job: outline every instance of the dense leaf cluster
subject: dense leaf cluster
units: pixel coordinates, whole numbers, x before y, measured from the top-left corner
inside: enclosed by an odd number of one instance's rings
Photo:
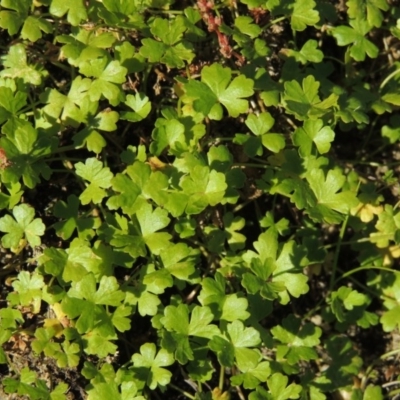
[[[355,348],[362,332],[392,333],[400,327],[400,279],[397,267],[400,256],[400,216],[397,199],[400,86],[399,62],[400,10],[393,0],[349,0],[345,1],[303,0],[180,1],[168,0],[0,0],[1,55],[0,60],[0,221],[2,261],[0,276],[4,291],[0,301],[0,356],[3,392],[31,398],[60,400],[76,394],[71,379],[48,382],[38,366],[47,362],[86,381],[82,389],[89,400],[138,400],[165,397],[204,400],[248,399],[252,400],[321,399],[351,391],[352,400],[382,399],[387,389],[396,394],[396,385],[383,385],[384,377],[373,373],[374,365]],[[29,362],[22,366],[14,354],[28,352]],[[373,357],[389,358],[384,349]]]

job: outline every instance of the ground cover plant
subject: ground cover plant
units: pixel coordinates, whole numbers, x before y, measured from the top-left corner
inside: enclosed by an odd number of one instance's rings
[[[0,0],[0,230],[1,234],[0,299],[0,397],[8,399],[47,399],[130,400],[151,399],[242,400],[329,399],[376,400],[400,396],[399,342],[400,310],[400,212],[399,208],[400,124],[400,6],[396,0],[197,0]]]

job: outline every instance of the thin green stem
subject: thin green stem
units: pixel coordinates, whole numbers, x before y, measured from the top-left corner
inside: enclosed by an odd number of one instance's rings
[[[55,154],[69,151],[76,150],[77,150],[76,146],[74,145],[67,145],[69,146],[64,146],[60,147],[53,151],[53,154]]]
[[[392,356],[397,355],[400,353],[400,349],[395,349],[397,350],[393,350],[383,354],[383,355],[380,356],[380,359],[383,359],[388,358]]]
[[[238,212],[251,203],[256,199],[250,199],[252,200],[247,200],[244,202],[239,204],[235,207],[234,208],[231,212],[234,214]]]
[[[379,118],[379,115],[378,115],[369,126],[368,134],[367,135],[365,140],[363,140],[363,145],[362,143],[361,151],[363,151],[366,147],[370,139],[371,139],[374,128]]]
[[[47,158],[46,161],[47,162],[61,161],[65,161],[65,157],[55,157],[53,158]],[[72,157],[68,157],[68,161],[82,161],[82,158]]]
[[[385,78],[382,82],[379,88],[382,89],[393,77],[399,73],[400,73],[400,68],[394,71]]]
[[[288,16],[283,16],[281,17],[280,17],[272,21],[263,27],[264,31],[265,30],[278,23],[288,18]]]
[[[371,242],[371,240],[368,236],[368,238],[364,238],[356,240],[348,241],[343,241],[342,240],[341,245],[349,245],[361,243],[366,242]],[[329,249],[334,247],[338,244],[335,243],[333,244],[331,244],[322,246],[323,248],[328,250]]]
[[[353,274],[363,270],[373,270],[373,269],[400,274],[400,271],[385,267],[371,266],[373,265],[369,266],[364,266],[356,268],[347,272],[342,275],[342,278],[345,278]]]
[[[336,249],[335,252],[333,265],[332,270],[332,275],[331,275],[329,288],[331,292],[333,290],[336,278],[336,274],[338,266],[338,263],[340,251],[347,225],[349,217],[348,213],[343,223],[340,232],[338,241],[336,245]]]
[[[195,400],[195,396],[194,396],[188,392],[171,383],[168,385],[175,390],[179,392],[185,396],[190,399]]]
[[[380,294],[373,290],[367,286],[361,283],[356,279],[351,277],[352,276],[348,276],[348,279],[352,281],[353,283],[359,287],[364,291],[369,293],[373,296],[377,298],[382,297],[384,297],[388,299],[392,299],[391,297],[384,294]],[[343,274],[340,278],[339,277],[335,283],[335,285],[342,279],[344,279],[344,275],[345,275],[344,271],[338,268],[338,271],[342,273]]]
[[[324,56],[324,59],[326,59],[334,61],[340,64],[340,65],[345,66],[344,62],[339,59],[335,57],[329,56]]]
[[[219,383],[218,387],[222,392],[224,385],[225,373],[225,369],[221,364],[220,366]]]
[[[229,142],[233,140],[235,138],[233,137],[214,137],[207,140],[206,143],[219,142]]]
[[[74,171],[73,170],[65,169],[52,169],[52,172],[64,173],[68,173],[76,175]]]
[[[268,168],[271,166],[267,165],[252,163],[235,163],[231,166],[242,167],[246,167],[263,168]]]
[[[154,10],[148,9],[145,11],[147,11],[152,14],[160,15],[165,14],[178,15],[182,15],[183,13],[183,11],[173,10]]]
[[[62,63],[61,62],[51,61],[51,65],[52,64],[57,67],[69,73],[73,72],[71,71],[71,67],[68,67]]]
[[[389,392],[388,396],[390,397],[388,398],[393,398],[394,400],[395,396],[395,395],[400,394],[400,389],[396,389],[396,390]],[[400,381],[395,381],[397,382],[390,382],[391,385],[395,384],[399,384],[400,382]]]

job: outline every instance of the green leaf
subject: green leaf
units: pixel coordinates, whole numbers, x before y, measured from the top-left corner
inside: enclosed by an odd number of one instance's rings
[[[382,96],[382,100],[383,100],[388,103],[398,106],[400,105],[400,95],[396,92],[391,92],[387,93]]]
[[[331,292],[331,297],[328,301],[331,307],[332,311],[335,315],[338,322],[343,322],[347,319],[352,319],[353,324],[357,320],[355,313],[347,313],[352,310],[356,311],[361,308],[365,309],[368,304],[368,300],[366,296],[359,292],[350,288],[342,286],[338,291]]]
[[[103,168],[103,164],[95,158],[88,158],[84,165],[81,161],[75,165],[77,175],[90,182],[89,184],[79,197],[83,205],[93,202],[95,204],[99,204],[106,195],[105,189],[109,188],[111,185],[111,180],[113,176],[109,168]]]
[[[270,113],[266,112],[262,112],[257,116],[254,114],[250,114],[246,119],[245,123],[250,130],[257,136],[261,136],[268,132],[273,126],[275,122],[274,118],[272,117]]]
[[[186,27],[184,22],[184,18],[179,15],[176,19],[170,20],[159,18],[155,18],[151,26],[151,32],[157,37],[161,39],[164,43],[168,45],[172,45],[180,41],[184,32],[186,31]]]
[[[75,230],[77,230],[79,236],[84,237],[91,236],[93,232],[92,228],[96,227],[96,219],[92,217],[84,217],[79,215],[79,207],[80,203],[78,198],[74,195],[68,196],[67,203],[63,201],[59,201],[55,204],[53,214],[60,220],[54,224],[54,229],[56,230],[56,234],[64,240],[67,240],[71,237]]]
[[[276,267],[273,262],[273,258],[268,258],[263,262],[258,258],[252,258],[250,268],[252,273],[247,272],[243,274],[242,283],[243,287],[247,290],[248,293],[253,294],[259,293],[264,298],[268,300],[276,300],[279,296],[279,292],[285,290],[285,285],[281,282],[275,282],[269,279]]]
[[[288,377],[280,373],[274,373],[267,381],[269,392],[268,400],[277,400],[296,399],[300,397],[301,390],[302,390],[301,386],[294,383],[291,383],[288,387],[287,385],[288,381]]]
[[[9,35],[11,36],[16,34],[27,17],[29,10],[30,6],[29,2],[23,1],[7,0],[3,0],[1,3],[2,8],[6,8],[0,11],[0,27],[7,30]]]
[[[313,26],[318,23],[320,19],[318,11],[314,10],[316,3],[312,0],[296,0],[294,4],[293,10],[291,18],[291,25],[292,29],[297,31],[301,31],[305,30],[307,26]]]
[[[285,350],[285,357],[291,365],[295,365],[302,360],[307,361],[318,358],[318,355],[314,348],[320,343],[319,339],[322,333],[322,330],[310,323],[301,326],[301,320],[291,315],[283,319],[281,326],[276,326],[270,330],[274,338],[287,345]]]
[[[260,362],[256,367],[252,368],[248,368],[244,373],[235,375],[231,377],[231,383],[238,386],[243,384],[244,389],[254,389],[262,382],[266,382],[271,373],[271,368],[269,362],[265,361],[266,362]]]
[[[92,355],[96,355],[102,358],[106,357],[111,354],[115,354],[118,347],[114,344],[110,342],[110,339],[117,339],[114,335],[110,337],[104,336],[106,335],[101,335],[96,332],[91,332],[88,334],[82,335],[82,338],[85,343],[87,343],[85,350],[85,353]]]
[[[256,367],[260,360],[260,355],[258,351],[250,348],[258,346],[261,341],[259,332],[251,327],[246,328],[241,321],[234,321],[228,324],[227,331],[229,341],[219,336],[214,336],[209,345],[212,350],[217,353],[218,358],[222,365],[228,367],[233,365],[233,356],[240,370],[247,371]]]
[[[140,347],[140,354],[137,353],[132,356],[133,370],[138,369],[142,373],[139,369],[144,369],[145,380],[150,389],[153,390],[157,388],[157,386],[166,386],[170,381],[173,373],[162,367],[168,366],[173,364],[174,360],[173,356],[162,348],[157,354],[155,344],[151,343],[146,343]]]
[[[59,344],[55,343],[51,340],[55,334],[55,329],[48,328],[46,329],[42,328],[38,328],[35,332],[35,339],[32,343],[32,349],[38,354],[44,352],[46,356],[54,356],[55,352],[61,348]]]
[[[179,16],[173,20],[169,20],[161,18],[155,18],[151,25],[151,32],[158,39],[156,40],[148,38],[142,40],[143,45],[140,50],[140,54],[148,59],[151,63],[160,62],[164,63],[171,68],[181,68],[185,65],[184,61],[191,62],[194,57],[193,48],[190,42],[181,39],[187,28],[183,16]]]
[[[316,63],[320,63],[323,59],[324,55],[322,51],[318,49],[318,42],[310,38],[303,46],[300,51],[296,51],[291,49],[282,49],[279,54],[289,57],[294,57],[296,61],[301,62],[299,63],[305,64],[308,62]]]
[[[13,309],[9,308],[4,308],[0,309],[0,317],[1,325],[2,329],[15,328],[17,328],[17,321],[19,325],[20,324],[24,322],[24,320],[22,316],[22,313],[18,310]],[[2,339],[1,337],[0,341],[1,345],[3,343]]]
[[[104,351],[111,348],[111,344],[108,344],[108,338],[114,338],[115,334],[114,328],[110,317],[105,310],[104,305],[118,307],[125,298],[125,294],[121,291],[115,277],[109,277],[103,276],[100,281],[99,286],[96,291],[96,282],[93,273],[88,273],[79,282],[72,282],[72,287],[62,301],[62,310],[72,319],[78,317],[76,323],[76,327],[79,333],[85,333],[96,330],[96,335],[100,335],[104,338],[94,337],[89,346],[97,354],[94,346],[97,341],[105,340],[102,345]]]
[[[303,250],[296,245],[294,241],[289,241],[284,244],[281,252],[276,262],[276,268],[273,273],[273,281],[285,285],[286,291],[278,293],[282,304],[287,304],[289,300],[289,294],[298,299],[302,295],[308,292],[309,288],[307,283],[308,279],[301,269],[299,271],[299,265],[301,265],[302,257],[304,257]]]
[[[167,306],[164,311],[164,316],[161,320],[161,322],[167,330],[176,332],[188,336],[202,337],[211,339],[214,335],[218,335],[220,332],[217,326],[209,323],[214,319],[214,316],[208,307],[203,307],[195,306],[191,313],[190,323],[189,320],[189,311],[186,305],[181,304],[177,307],[173,306]]]
[[[123,332],[129,330],[131,326],[131,322],[130,318],[132,314],[132,309],[131,307],[123,306],[118,306],[112,316],[112,322],[113,324],[119,332]]]
[[[227,321],[246,320],[251,314],[247,311],[248,307],[248,303],[247,299],[241,297],[240,294],[234,293],[235,294],[230,294],[225,297],[222,308],[222,312],[221,319]]]
[[[33,16],[28,16],[25,21],[23,27],[21,31],[21,36],[23,39],[27,39],[31,41],[31,42],[35,42],[41,38],[43,32],[48,34],[52,32],[53,28],[50,22],[40,18]]]
[[[107,144],[105,140],[98,130],[102,130],[108,132],[116,131],[117,127],[116,123],[119,118],[119,114],[117,112],[106,109],[97,114],[95,117],[89,117],[85,128],[80,131],[74,136],[73,140],[77,148],[85,145],[89,150],[99,154],[106,145]]]
[[[126,300],[127,304],[137,305],[139,314],[142,316],[148,315],[152,316],[156,315],[158,311],[158,307],[161,303],[160,299],[156,295],[150,292],[151,288],[146,287],[146,285],[142,284],[138,284],[136,287],[128,289]]]
[[[235,25],[239,30],[240,32],[249,36],[253,39],[257,37],[261,32],[261,28],[257,25],[253,23],[253,19],[251,17],[245,16],[239,16],[235,19],[234,23]]]
[[[26,105],[26,101],[27,97],[26,93],[18,91],[14,93],[12,89],[8,87],[4,86],[0,86],[0,122],[1,124],[11,119],[17,118],[18,112],[22,108]]]
[[[16,124],[16,126],[6,123],[2,129],[6,136],[0,139],[0,145],[4,150],[11,165],[0,171],[4,183],[16,183],[22,176],[24,184],[30,188],[34,188],[40,181],[40,174],[46,179],[50,179],[51,170],[47,164],[43,161],[44,156],[50,154],[55,142],[42,135],[27,122],[21,121]]]
[[[372,42],[368,40],[365,36],[371,30],[371,26],[369,25],[368,21],[357,18],[349,22],[351,27],[345,26],[340,26],[336,27],[331,30],[339,46],[346,46],[350,44],[349,51],[352,58],[357,61],[364,61],[367,54],[371,58],[375,58],[378,56],[379,50]]]
[[[199,296],[199,300],[202,305],[206,305],[210,307],[216,317],[227,321],[244,320],[248,319],[250,315],[247,310],[248,306],[248,301],[239,294],[241,293],[235,293],[227,295],[225,293],[225,278],[220,274],[216,274],[215,279],[207,278],[203,279],[202,284],[202,289]]]
[[[199,252],[189,247],[183,243],[178,243],[169,247],[160,253],[164,268],[165,268],[174,276],[179,279],[184,280],[190,280],[190,277],[195,274],[196,270],[195,268],[198,261]]]
[[[150,167],[142,162],[137,161],[126,169],[126,174],[117,174],[112,180],[113,189],[116,193],[108,199],[107,206],[112,210],[120,208],[127,214],[133,214],[143,205],[143,197],[147,197],[143,192],[147,184],[158,188],[159,185],[155,185],[153,181],[150,179],[152,175]]]
[[[76,26],[80,24],[80,22],[87,19],[87,15],[86,8],[84,4],[83,0],[72,0],[68,2],[61,0],[52,0],[50,7],[50,13],[55,16],[60,18],[67,14],[67,20],[72,26]]]
[[[52,89],[41,96],[41,100],[49,104],[44,107],[44,112],[51,117],[56,119],[60,117],[61,121],[67,124],[70,124],[75,127],[78,127],[80,123],[84,122],[87,117],[85,103],[91,84],[91,80],[87,78],[83,78],[79,75],[72,81],[67,97],[56,90]]]
[[[115,60],[110,62],[107,57],[103,56],[104,57],[92,58],[83,61],[79,63],[79,69],[81,73],[88,77],[95,77],[88,91],[91,101],[95,102],[99,100],[103,97],[109,100],[111,105],[115,106],[124,100],[124,94],[121,87],[117,85],[125,82],[127,73],[127,69],[120,65],[119,61]]]
[[[366,19],[371,26],[380,27],[382,23],[384,17],[382,11],[387,11],[390,7],[388,3],[384,0],[347,0],[346,4],[348,8],[347,12],[350,18],[357,19]]]
[[[232,72],[230,68],[223,67],[219,64],[213,64],[203,68],[201,74],[201,82],[190,80],[185,84],[185,89],[188,97],[194,100],[193,105],[195,110],[204,114],[208,115],[214,105],[218,102],[222,103],[227,109],[230,116],[237,117],[242,113],[248,112],[248,101],[243,99],[250,96],[254,93],[253,88],[253,81],[247,78],[243,75],[240,75],[231,81]]]
[[[322,126],[324,125],[322,120],[306,120],[301,128],[296,129],[293,136],[293,140],[294,144],[300,147],[299,152],[302,157],[306,157],[312,155],[312,144],[314,143],[319,153],[322,154],[327,153],[330,149],[331,143],[334,139],[335,135],[334,131],[328,126]]]
[[[283,98],[287,106],[287,111],[292,114],[293,114],[300,120],[306,119],[307,117],[315,119],[328,113],[330,108],[337,105],[338,96],[332,93],[328,98],[323,101],[321,101],[318,95],[318,91],[320,84],[311,74],[302,80],[302,86],[295,80],[284,83],[285,90]]]
[[[144,241],[149,248],[151,252],[157,255],[163,250],[170,246],[170,242],[171,234],[164,232],[156,232],[164,228],[169,224],[170,220],[168,217],[168,212],[160,208],[153,209],[151,205],[147,203],[145,203],[136,214],[141,228],[142,236]]]
[[[0,77],[8,77],[13,79],[20,78],[26,83],[34,85],[40,85],[42,82],[43,73],[35,68],[28,64],[27,60],[27,56],[25,48],[23,44],[19,43],[10,47],[7,54],[1,57],[2,62],[4,69],[0,73]]]
[[[71,367],[75,367],[79,364],[80,358],[80,346],[76,343],[71,343],[67,340],[62,343],[62,347],[63,351],[55,354],[55,358],[57,359],[57,364],[60,368]]]
[[[15,219],[8,215],[0,218],[0,231],[7,233],[1,238],[2,245],[6,248],[17,248],[20,244],[20,242],[24,237],[32,247],[39,246],[41,242],[40,236],[43,236],[45,231],[45,226],[40,218],[34,218],[35,212],[34,208],[26,204],[22,204],[14,207],[12,212]]]
[[[195,166],[190,172],[190,174],[183,177],[180,181],[180,185],[184,192],[189,198],[186,210],[186,214],[197,214],[204,210],[209,205],[214,206],[223,200],[227,186],[224,174],[211,170],[205,166]]]
[[[240,321],[234,321],[228,325],[227,330],[230,338],[235,347],[241,348],[250,347],[255,347],[261,342],[260,335],[257,330],[251,327],[244,327],[244,324]]]
[[[138,122],[142,120],[147,117],[151,110],[151,102],[149,102],[149,99],[145,94],[137,92],[135,96],[129,94],[126,98],[125,104],[135,112],[121,112],[120,118],[123,120],[127,120],[133,122]]]
[[[265,147],[275,153],[277,153],[285,147],[285,140],[283,136],[279,134],[273,133],[267,133],[273,126],[275,122],[274,118],[270,114],[266,112],[262,112],[260,115],[256,116],[254,114],[250,114],[247,118],[245,122],[247,126],[258,138],[257,142],[254,140],[252,144],[246,137],[246,144],[248,145],[251,143],[252,146],[257,146],[256,154],[258,154],[259,148],[259,141]],[[240,140],[237,134],[236,137]]]
[[[346,180],[345,177],[339,169],[329,170],[325,178],[322,169],[314,169],[308,173],[307,179],[317,199],[317,205],[314,207],[308,210],[311,217],[317,220],[325,220],[331,223],[340,221],[342,217],[338,214],[347,214],[351,208],[357,206],[358,202],[355,193],[349,190],[339,192]]]
[[[40,308],[40,302],[42,291],[44,285],[44,281],[42,276],[37,273],[30,274],[30,273],[26,271],[22,271],[18,274],[18,278],[12,284],[13,287],[18,294],[19,302],[21,305],[26,306],[33,304],[35,313],[39,312]]]
[[[383,400],[384,396],[383,398],[382,390],[380,386],[374,386],[373,384],[369,384],[366,388],[364,392],[363,400]]]
[[[371,242],[375,243],[380,248],[390,247],[389,246],[391,242],[399,243],[400,221],[400,212],[395,212],[394,208],[390,205],[386,204],[383,212],[378,215],[378,220],[375,226],[376,232],[370,233],[370,238]]]

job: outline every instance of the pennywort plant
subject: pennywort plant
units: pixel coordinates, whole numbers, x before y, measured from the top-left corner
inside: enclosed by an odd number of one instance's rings
[[[390,355],[396,353],[395,337],[400,325],[400,279],[398,269],[400,254],[400,215],[398,199],[399,83],[399,8],[396,0],[351,0],[340,2],[305,0],[176,1],[172,0],[0,0],[1,53],[0,58],[0,227],[1,235],[0,358],[1,390],[5,396],[34,399],[154,399],[243,400],[328,399],[334,397],[368,400],[394,396],[399,392],[399,369]]]

